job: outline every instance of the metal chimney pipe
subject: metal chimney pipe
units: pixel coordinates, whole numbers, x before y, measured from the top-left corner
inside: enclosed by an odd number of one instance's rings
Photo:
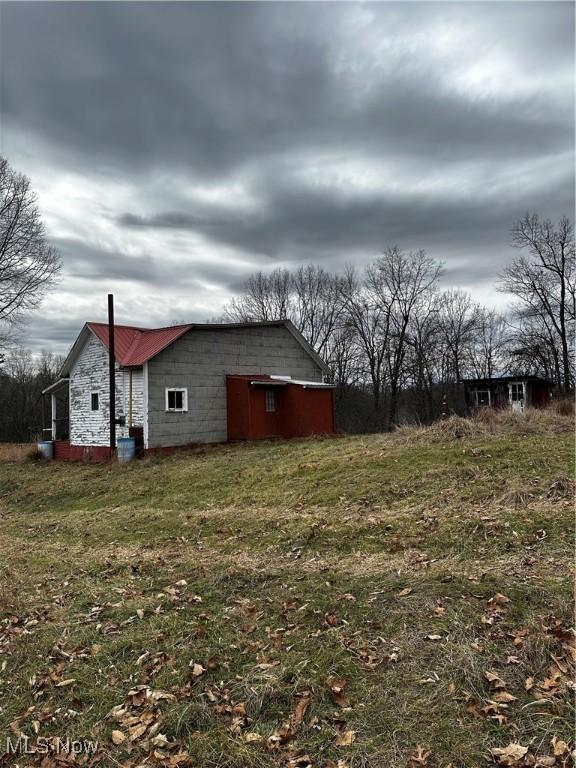
[[[110,431],[110,448],[112,457],[116,448],[116,423],[115,400],[115,351],[114,328],[114,299],[113,294],[108,294],[108,308],[109,358],[109,409]]]

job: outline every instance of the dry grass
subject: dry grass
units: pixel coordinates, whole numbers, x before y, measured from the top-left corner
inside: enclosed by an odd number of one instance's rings
[[[440,442],[470,438],[478,438],[494,435],[517,434],[521,435],[534,434],[560,434],[574,431],[574,413],[568,404],[572,401],[562,400],[545,409],[528,408],[523,413],[517,414],[510,410],[480,409],[471,418],[465,418],[455,415],[439,420],[428,426],[420,427],[406,426],[398,429],[396,433],[408,441],[417,440],[423,442]]]
[[[35,444],[29,443],[0,443],[0,463],[9,462],[17,462],[26,460],[29,456],[36,448]]]
[[[473,420],[483,425],[489,434],[560,434],[566,432],[574,432],[574,411],[565,407],[566,401],[559,401],[548,408],[543,409],[529,408],[523,413],[517,414],[507,409],[499,411],[492,409],[481,409]]]
[[[574,418],[575,412],[575,399],[572,397],[567,397],[556,400],[551,404],[550,409],[554,411],[558,414],[562,416],[569,416]]]
[[[0,465],[0,738],[15,733],[99,740],[94,767],[171,765],[234,768],[472,768],[486,764],[491,749],[517,742],[529,748],[530,765],[570,766],[571,757],[552,755],[551,740],[572,738],[571,654],[572,484],[573,440],[553,416],[542,432],[516,431],[516,421],[474,422],[452,419],[429,428],[384,435],[228,446],[147,459],[127,466],[26,462]],[[129,692],[141,684],[170,698],[135,704]],[[55,768],[56,764],[33,754],[18,764]],[[343,698],[330,693],[329,678],[345,681]],[[497,689],[485,673],[496,673],[506,686]],[[114,744],[111,731],[120,731],[127,740]]]

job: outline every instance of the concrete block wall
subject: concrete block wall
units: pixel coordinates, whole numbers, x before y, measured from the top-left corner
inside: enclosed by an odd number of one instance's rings
[[[148,448],[182,445],[192,442],[218,442],[227,440],[226,374],[275,374],[322,382],[323,371],[286,327],[192,329],[148,363]],[[188,412],[165,412],[165,388],[184,387],[188,389]]]

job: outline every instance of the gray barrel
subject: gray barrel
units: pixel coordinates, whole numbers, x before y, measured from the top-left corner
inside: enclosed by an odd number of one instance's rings
[[[119,438],[117,441],[117,458],[119,463],[126,463],[135,457],[135,439],[130,437],[126,438]]]
[[[38,450],[41,454],[43,458],[49,460],[53,459],[54,452],[53,447],[53,441],[38,441],[37,446]]]

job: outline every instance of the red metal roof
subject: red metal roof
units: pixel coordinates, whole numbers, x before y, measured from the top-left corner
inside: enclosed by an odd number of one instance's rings
[[[148,329],[130,326],[114,325],[115,356],[117,361],[124,366],[140,366],[156,355],[193,327],[193,323],[156,329]],[[97,323],[89,322],[88,326],[98,337],[108,350],[109,340],[108,325],[104,323]]]

